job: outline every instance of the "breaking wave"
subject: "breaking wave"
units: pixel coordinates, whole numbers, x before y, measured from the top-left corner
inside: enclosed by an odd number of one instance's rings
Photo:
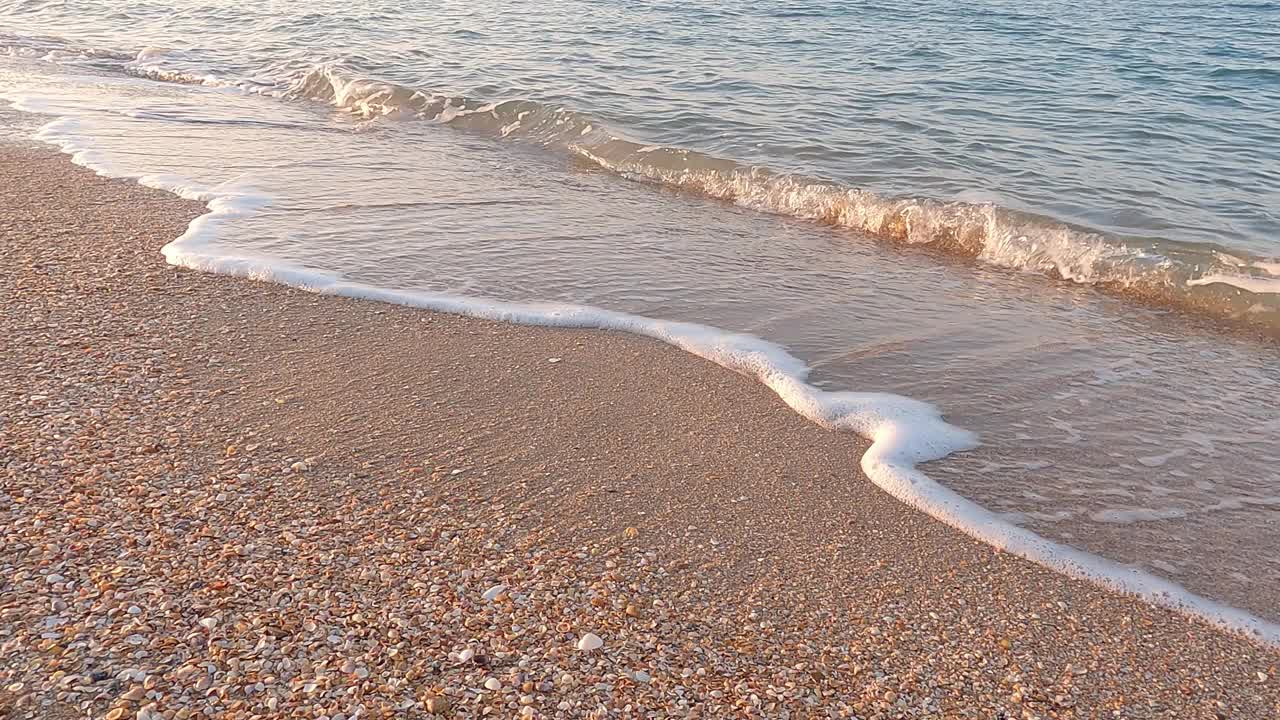
[[[932,249],[977,260],[988,265],[1041,274],[1052,279],[1093,286],[1104,291],[1215,316],[1280,337],[1280,275],[1274,262],[1227,252],[1224,248],[1157,238],[1122,237],[995,205],[911,197],[893,197],[819,178],[770,170],[678,147],[648,145],[628,139],[586,115],[562,107],[525,100],[486,103],[370,79],[327,65],[312,67],[280,85],[248,85],[244,88],[290,99],[323,102],[364,119],[428,120],[471,131],[537,144],[569,153],[591,164],[630,179],[688,191],[757,210],[852,229],[881,240]]]
[[[1092,287],[1142,302],[1186,310],[1280,338],[1280,261],[1246,255],[1223,247],[1154,237],[1120,236],[993,204],[886,195],[826,179],[744,164],[685,148],[639,143],[586,115],[564,107],[523,99],[489,102],[381,81],[334,64],[275,63],[251,77],[221,75],[191,62],[179,52],[151,47],[132,55],[85,48],[54,47],[52,38],[25,44],[19,52],[0,35],[0,53],[45,55],[47,59],[97,63],[113,61],[121,72],[156,81],[234,88],[287,100],[324,103],[369,122],[381,120],[423,120],[506,139],[540,145],[626,178],[699,194],[752,209],[850,229],[882,241],[924,248],[995,266]]]

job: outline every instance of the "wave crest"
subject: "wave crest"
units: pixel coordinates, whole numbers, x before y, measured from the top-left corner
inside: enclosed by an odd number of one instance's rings
[[[533,142],[561,151],[627,178],[687,191],[757,210],[855,230],[880,240],[930,248],[994,266],[1023,271],[1230,320],[1280,337],[1280,285],[1265,269],[1274,265],[1260,258],[1240,258],[1222,253],[1220,248],[1156,238],[1122,237],[991,204],[889,196],[827,180],[745,165],[684,148],[646,145],[614,134],[589,117],[567,109],[526,100],[485,103],[361,77],[331,66],[316,66],[289,82],[283,97],[323,102],[366,119],[423,119],[487,134]]]
[[[1276,276],[1277,260],[1229,253],[1220,247],[1159,238],[1123,237],[992,204],[890,196],[828,180],[743,164],[680,147],[646,145],[623,137],[588,116],[563,107],[520,99],[491,103],[378,80],[330,63],[279,71],[275,77],[244,79],[221,77],[176,59],[165,49],[149,48],[133,55],[94,50],[94,59],[115,58],[123,72],[157,81],[235,88],[288,100],[324,103],[365,120],[427,120],[470,131],[542,145],[630,179],[695,193],[748,208],[849,229],[882,241],[924,247],[986,264],[1094,287],[1109,293],[1204,314],[1280,338],[1280,279]],[[77,47],[77,57],[86,57],[86,51]],[[51,49],[47,38],[40,49]]]

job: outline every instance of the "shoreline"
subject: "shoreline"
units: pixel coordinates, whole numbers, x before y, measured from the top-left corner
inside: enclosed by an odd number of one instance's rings
[[[851,713],[902,716],[979,712],[1075,718],[1123,707],[1127,717],[1273,717],[1276,707],[1275,651],[1000,553],[892,500],[856,470],[865,442],[809,424],[760,384],[658,342],[609,332],[512,326],[169,268],[157,250],[205,208],[129,182],[99,178],[52,151],[0,145],[6,207],[24,208],[4,218],[6,265],[16,269],[3,314],[25,342],[5,377],[31,377],[49,393],[7,386],[4,522],[19,579],[1,587],[1,689],[17,700],[89,703],[96,715],[117,703],[134,711],[152,700],[160,713],[199,705],[202,680],[224,689],[218,708],[282,714],[292,701],[338,706],[350,688],[420,715],[433,697],[447,698],[456,717],[487,707],[570,718],[629,703],[687,713],[696,697],[709,718],[754,709],[764,717],[846,703]],[[130,622],[121,647],[163,653],[163,635],[184,639],[189,652],[84,687],[41,673],[39,644],[59,645],[73,623],[100,628]],[[320,667],[296,661],[273,710],[262,691],[245,692],[246,664],[285,662],[272,656],[186,672],[196,658],[248,652],[264,636],[275,646],[328,642],[333,626],[366,632]],[[409,679],[385,649],[434,634],[435,644],[412,648],[422,664]],[[101,548],[143,564],[133,586],[102,578],[109,557]],[[197,562],[199,588],[168,580],[216,546],[221,562]],[[63,647],[69,674],[83,675],[90,652]],[[602,651],[578,653],[575,639],[588,630],[605,638]],[[261,580],[264,566],[291,588],[287,604]],[[86,503],[118,524],[93,527],[81,509]],[[38,626],[61,601],[67,624]],[[456,656],[468,648],[489,658],[487,667]],[[123,389],[105,363],[122,356]],[[494,603],[482,594],[501,583],[510,591]],[[382,580],[403,592],[393,600],[380,592]],[[504,690],[483,690],[485,679],[498,676]],[[62,521],[34,523],[35,509]]]
[[[45,124],[35,136],[45,143],[55,144],[76,163],[107,177],[118,177],[206,204],[205,212],[191,222],[180,236],[160,249],[170,265],[278,284],[321,294],[407,306],[422,310],[537,327],[616,332],[658,341],[760,382],[795,412],[821,426],[857,434],[871,443],[859,464],[864,474],[878,487],[904,503],[1000,551],[1014,554],[1063,574],[1203,619],[1211,624],[1280,650],[1280,625],[1269,614],[1268,597],[1203,595],[1204,585],[1194,588],[1032,531],[995,515],[981,504],[928,477],[918,466],[975,447],[974,434],[948,423],[932,405],[906,397],[876,393],[830,392],[808,384],[806,364],[781,346],[753,336],[727,332],[718,328],[575,305],[510,302],[442,293],[394,290],[364,284],[297,264],[212,252],[208,246],[225,220],[253,212],[271,199],[252,193],[189,184],[185,179],[159,175],[130,176],[96,155],[92,141],[70,130],[61,119]]]

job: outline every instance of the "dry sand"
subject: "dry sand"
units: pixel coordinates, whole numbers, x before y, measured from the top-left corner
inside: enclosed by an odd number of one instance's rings
[[[860,440],[813,427],[756,383],[657,343],[620,334],[516,327],[168,268],[157,251],[203,208],[127,182],[102,179],[46,149],[0,145],[0,333],[0,717],[259,718],[453,717],[1272,718],[1280,716],[1279,654],[1170,611],[1156,609],[1003,555],[893,501],[859,474]],[[587,632],[604,641],[598,650],[577,649]]]

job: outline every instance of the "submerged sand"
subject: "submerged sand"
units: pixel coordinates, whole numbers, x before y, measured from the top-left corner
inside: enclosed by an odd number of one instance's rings
[[[6,344],[0,373],[0,717],[62,717],[451,717],[1061,717],[1274,718],[1280,711],[1279,653],[1171,611],[1157,609],[999,553],[890,499],[857,470],[862,441],[806,423],[757,383],[655,342],[614,333],[519,327],[340,298],[170,268],[157,251],[204,208],[130,183],[100,178],[46,149],[0,145],[0,319]],[[598,650],[578,649],[587,632],[604,642]]]

